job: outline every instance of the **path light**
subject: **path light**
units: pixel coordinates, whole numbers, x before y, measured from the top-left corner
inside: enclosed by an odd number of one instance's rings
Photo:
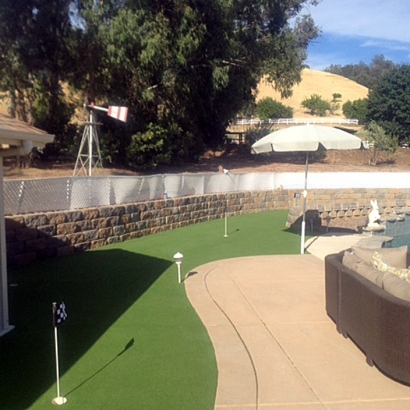
[[[178,271],[178,283],[181,283],[181,266],[183,258],[183,255],[179,252],[177,252],[173,257],[177,265]]]

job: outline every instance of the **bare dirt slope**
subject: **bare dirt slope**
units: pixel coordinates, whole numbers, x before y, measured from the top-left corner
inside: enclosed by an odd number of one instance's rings
[[[251,155],[248,147],[232,145],[225,152],[208,153],[202,157],[197,164],[186,164],[178,166],[160,167],[149,172],[143,171],[138,172],[116,168],[106,168],[95,173],[95,175],[138,175],[158,173],[211,172],[218,172],[218,166],[221,165],[232,173],[269,172],[304,172],[305,166],[305,157],[303,153],[299,154],[275,153],[268,155]],[[365,151],[328,151],[325,157],[316,159],[311,155],[309,163],[309,172],[410,172],[410,149],[399,148],[393,156],[382,156],[377,166],[369,165],[369,153]],[[13,160],[5,160],[4,175],[5,179],[49,178],[56,177],[72,177],[74,168],[74,163],[61,164],[49,162],[36,164],[29,168],[21,168],[16,166]]]
[[[334,93],[341,94],[340,107],[348,100],[353,101],[358,99],[367,98],[368,94],[368,89],[347,78],[333,74],[309,69],[304,69],[302,73],[302,81],[293,87],[293,96],[287,99],[282,99],[279,93],[274,90],[271,84],[264,81],[260,83],[258,89],[257,100],[270,97],[294,109],[294,118],[305,118],[311,115],[300,105],[305,98],[309,98],[313,94],[318,94],[325,100],[331,101]],[[343,118],[342,110],[336,112],[336,117]]]

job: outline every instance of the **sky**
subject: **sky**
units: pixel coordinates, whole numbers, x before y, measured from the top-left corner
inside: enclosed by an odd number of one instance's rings
[[[374,56],[382,54],[388,60],[392,61],[396,64],[410,64],[410,0],[321,0],[318,6],[307,6],[306,10],[311,14],[316,24],[321,30],[321,36],[314,40],[308,49],[308,57],[306,63],[311,69],[322,70],[332,64],[342,65],[357,64],[362,61],[366,64],[370,64]]]

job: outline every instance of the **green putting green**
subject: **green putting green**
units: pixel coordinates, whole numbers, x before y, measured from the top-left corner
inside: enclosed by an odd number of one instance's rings
[[[10,322],[17,327],[0,339],[0,408],[7,410],[19,409],[42,410],[54,408],[50,401],[57,396],[54,342],[54,330],[52,324],[52,302],[65,301],[69,319],[58,328],[60,367],[60,393],[68,399],[63,408],[87,410],[121,409],[190,410],[213,409],[217,382],[217,369],[213,348],[206,331],[187,299],[183,284],[178,284],[177,268],[172,257],[178,251],[184,255],[182,269],[183,277],[193,268],[213,260],[255,255],[298,254],[300,247],[300,236],[284,229],[288,211],[274,211],[228,218],[228,237],[224,237],[225,229],[224,219],[194,225],[69,256],[9,270],[9,287]]]

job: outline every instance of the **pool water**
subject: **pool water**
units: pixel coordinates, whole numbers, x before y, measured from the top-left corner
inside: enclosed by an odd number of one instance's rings
[[[392,241],[385,244],[386,247],[392,247],[394,248],[407,245],[410,250],[410,214],[404,214],[397,217],[397,219],[390,218],[383,223],[386,229],[384,231],[374,232],[374,235],[380,235],[392,237],[393,239]]]

